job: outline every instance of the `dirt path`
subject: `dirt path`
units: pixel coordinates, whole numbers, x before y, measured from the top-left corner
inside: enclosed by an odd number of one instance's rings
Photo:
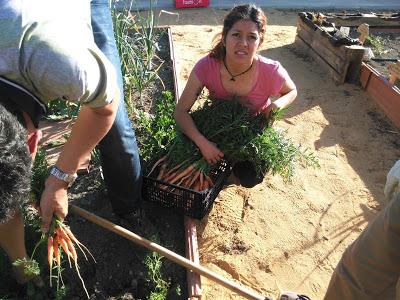
[[[276,176],[268,176],[263,183],[251,189],[246,189],[239,186],[229,186],[221,192],[209,216],[198,224],[201,261],[203,265],[228,278],[233,279],[263,294],[277,296],[279,289],[300,291],[315,299],[322,299],[333,270],[345,248],[356,238],[366,225],[384,205],[383,189],[387,172],[400,155],[398,136],[398,130],[392,127],[364,91],[358,86],[348,84],[337,86],[316,64],[293,49],[296,27],[297,12],[266,11],[269,21],[262,55],[278,60],[287,68],[298,88],[299,95],[286,119],[275,125],[287,129],[287,135],[295,141],[315,152],[321,165],[319,170],[299,168],[293,182],[289,184]],[[208,8],[171,11],[180,13],[176,15],[161,14],[160,24],[170,25],[172,29],[179,82],[182,89],[194,64],[210,46],[213,36],[221,30],[222,20],[227,11]],[[204,299],[239,299],[240,297],[206,279],[202,279]]]

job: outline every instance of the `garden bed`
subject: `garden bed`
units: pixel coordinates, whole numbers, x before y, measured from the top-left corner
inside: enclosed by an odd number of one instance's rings
[[[396,126],[400,128],[400,85],[399,80],[394,80],[391,84],[388,80],[390,76],[388,66],[396,62],[400,56],[400,14],[340,14],[300,13],[297,27],[296,46],[302,48],[330,73],[336,83],[340,84],[345,82],[356,83],[361,82],[361,85],[378,104]],[[367,22],[370,22],[369,35],[362,46],[356,45],[360,35],[357,31],[358,26]],[[362,62],[363,56],[368,47],[372,50],[373,56],[370,60]],[[336,34],[346,27],[348,27],[348,34]],[[341,41],[345,45],[338,45]]]
[[[336,28],[334,24],[328,22],[318,14],[303,12],[299,14],[297,25],[297,33],[295,41],[295,46],[303,50],[317,62],[324,70],[326,70],[337,84],[341,84],[345,82],[349,82],[353,83],[358,81],[358,77],[364,50],[357,40],[345,36]]]

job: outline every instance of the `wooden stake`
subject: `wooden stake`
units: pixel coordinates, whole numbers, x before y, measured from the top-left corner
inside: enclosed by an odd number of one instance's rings
[[[196,264],[200,264],[198,252],[197,238],[196,221],[189,217],[185,216],[184,219],[185,234],[186,256],[188,259]],[[188,292],[190,299],[201,298],[202,294],[201,287],[201,279],[200,275],[190,270],[187,270],[187,274]]]

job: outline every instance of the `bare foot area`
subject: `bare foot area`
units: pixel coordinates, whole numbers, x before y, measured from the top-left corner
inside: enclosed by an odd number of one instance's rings
[[[321,169],[306,169],[299,165],[292,183],[286,183],[278,176],[267,176],[262,183],[250,189],[232,185],[223,189],[208,216],[198,223],[199,248],[201,264],[227,278],[265,295],[276,297],[280,289],[300,292],[314,299],[322,299],[333,271],[344,250],[359,234],[385,204],[383,192],[387,172],[400,156],[399,130],[393,127],[375,104],[359,86],[348,84],[336,86],[331,78],[314,62],[293,47],[296,31],[297,11],[265,10],[268,20],[267,31],[261,54],[281,62],[297,85],[299,95],[285,119],[277,122],[274,126],[286,129],[288,137],[305,148],[311,149],[319,159]],[[223,18],[228,11],[208,8],[172,10],[172,14],[160,13],[160,25],[169,25],[172,29],[180,90],[182,90],[195,62],[210,49],[213,37],[220,32]],[[202,277],[203,299],[242,299],[238,294]]]

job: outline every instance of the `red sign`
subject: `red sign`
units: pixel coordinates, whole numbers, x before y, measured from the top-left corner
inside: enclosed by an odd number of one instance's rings
[[[197,7],[205,7],[209,5],[209,0],[175,0],[175,7],[178,8]]]

